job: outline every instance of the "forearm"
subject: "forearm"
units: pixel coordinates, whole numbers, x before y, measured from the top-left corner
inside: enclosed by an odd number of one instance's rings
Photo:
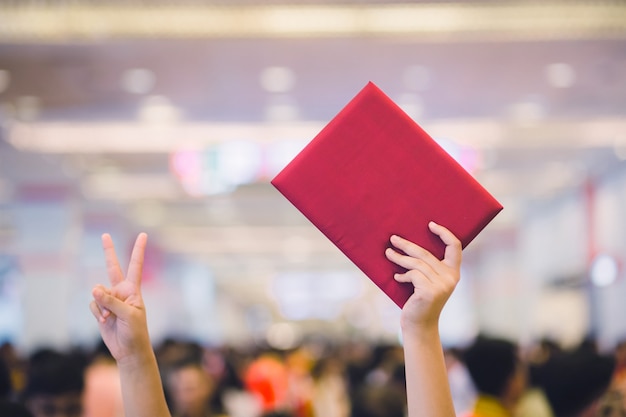
[[[403,339],[405,358],[407,396],[409,417],[455,417],[455,412],[449,386],[443,352],[437,327],[435,326],[428,330],[420,331],[409,331],[403,330]]]
[[[127,417],[171,417],[164,396],[163,389],[156,359],[151,349],[143,355],[139,355],[118,361],[125,415]]]

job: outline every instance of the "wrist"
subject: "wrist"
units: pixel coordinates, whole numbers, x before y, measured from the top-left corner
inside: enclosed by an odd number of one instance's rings
[[[146,348],[148,349],[143,349],[136,351],[138,352],[128,354],[116,360],[117,364],[120,369],[132,370],[133,369],[139,369],[143,368],[147,366],[152,366],[156,361],[156,357],[151,347]]]
[[[403,340],[408,341],[426,341],[439,340],[439,330],[438,323],[436,320],[435,322],[409,323],[401,322],[401,328]]]

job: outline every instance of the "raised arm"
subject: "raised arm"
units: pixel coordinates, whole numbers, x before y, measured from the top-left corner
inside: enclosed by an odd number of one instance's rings
[[[454,417],[455,413],[449,385],[439,333],[439,315],[459,280],[462,254],[460,241],[446,228],[431,221],[429,230],[439,236],[446,245],[444,259],[440,260],[426,250],[413,243],[398,236],[392,236],[390,242],[397,250],[387,249],[386,255],[389,260],[406,269],[406,273],[396,274],[395,279],[400,282],[411,282],[414,287],[414,293],[403,307],[401,321],[405,358],[408,411],[408,417]]]
[[[125,277],[119,264],[111,237],[107,234],[102,236],[102,240],[110,284],[109,288],[99,285],[94,288],[92,292],[94,299],[90,304],[90,308],[98,322],[100,332],[104,342],[117,362],[119,368],[125,415],[129,417],[170,417],[163,391],[158,367],[148,332],[145,309],[141,291],[141,279],[147,235],[142,232],[136,239],[126,276]]]

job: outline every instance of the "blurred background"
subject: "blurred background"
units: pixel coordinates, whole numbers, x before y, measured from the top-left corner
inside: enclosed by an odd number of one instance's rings
[[[96,344],[99,332],[88,309],[92,285],[107,281],[99,236],[110,232],[125,264],[137,232],[149,234],[144,286],[152,336],[157,342],[169,337],[189,338],[205,344],[239,346],[262,342],[285,350],[306,339],[398,341],[400,310],[271,186],[269,180],[369,81],[373,81],[406,111],[504,205],[504,210],[465,251],[462,283],[445,310],[441,325],[445,345],[465,344],[480,330],[497,333],[529,344],[545,336],[572,345],[591,335],[607,348],[626,337],[626,7],[624,1],[374,1],[141,0],[0,1],[0,338],[26,352],[43,345],[62,347]]]

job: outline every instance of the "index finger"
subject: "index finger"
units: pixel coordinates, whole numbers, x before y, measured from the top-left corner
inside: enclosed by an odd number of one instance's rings
[[[453,233],[443,226],[442,226],[432,221],[429,224],[429,229],[438,236],[443,242],[446,245],[443,262],[450,267],[459,268],[462,260],[462,246],[460,241]]]
[[[117,257],[115,251],[114,245],[111,237],[108,233],[104,233],[101,238],[105,256],[107,271],[111,285],[114,286],[125,279],[122,271]]]
[[[147,243],[147,233],[140,233],[137,238],[135,242],[131,256],[126,278],[129,281],[139,286],[141,282],[143,265],[144,261],[145,250]]]

